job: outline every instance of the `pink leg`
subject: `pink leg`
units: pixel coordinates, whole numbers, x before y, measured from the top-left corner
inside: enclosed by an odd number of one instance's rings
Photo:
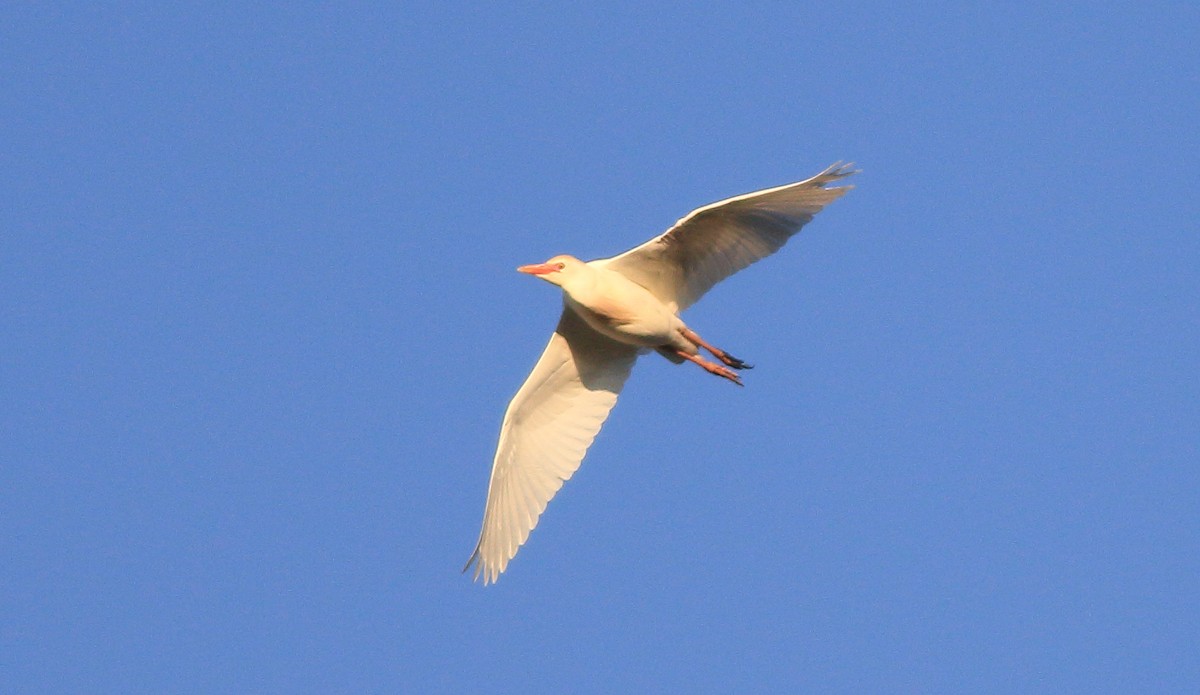
[[[740,386],[744,386],[743,385],[738,374],[730,369],[704,359],[697,355],[693,355],[680,350],[674,351],[682,358],[695,363],[709,372],[727,379]]]
[[[681,333],[685,339],[706,350],[716,357],[727,366],[736,369],[750,369],[752,366],[703,340],[700,336],[690,329],[684,328]]]

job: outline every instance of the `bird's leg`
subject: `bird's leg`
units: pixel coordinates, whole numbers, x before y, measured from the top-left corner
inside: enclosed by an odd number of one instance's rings
[[[739,375],[730,369],[709,361],[699,356],[688,353],[682,350],[676,349],[675,353],[684,359],[695,363],[710,373],[720,376],[729,380],[739,386],[743,386]]]
[[[729,367],[740,370],[753,368],[753,366],[712,345],[701,338],[700,336],[690,329],[685,327],[681,331],[683,337],[696,345],[705,349],[722,362]]]

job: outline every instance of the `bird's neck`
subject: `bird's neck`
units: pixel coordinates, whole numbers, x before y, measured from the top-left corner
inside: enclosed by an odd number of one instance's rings
[[[586,305],[592,297],[596,295],[600,284],[597,271],[588,267],[586,271],[574,273],[561,287],[563,293],[575,301]]]

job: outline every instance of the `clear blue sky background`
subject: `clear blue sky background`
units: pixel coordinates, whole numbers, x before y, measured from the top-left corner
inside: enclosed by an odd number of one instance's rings
[[[1195,2],[924,4],[873,2],[669,5],[647,2],[612,4],[265,6],[123,2],[94,6],[26,2],[0,11],[0,692],[40,692],[672,692],[1195,692],[1200,686],[1200,177],[1200,7]],[[827,210],[779,255],[724,284],[686,315],[696,329],[757,365],[741,391],[692,367],[644,357],[602,435],[499,584],[485,589],[457,574],[475,542],[501,412],[542,349],[559,311],[556,291],[513,270],[560,252],[599,258],[643,242],[701,203],[809,176],[839,158],[859,163],[858,188]]]

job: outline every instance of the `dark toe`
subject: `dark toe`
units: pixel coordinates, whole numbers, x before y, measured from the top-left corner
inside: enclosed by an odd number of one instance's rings
[[[724,361],[729,367],[740,370],[753,368],[753,366],[731,355],[726,354]]]

